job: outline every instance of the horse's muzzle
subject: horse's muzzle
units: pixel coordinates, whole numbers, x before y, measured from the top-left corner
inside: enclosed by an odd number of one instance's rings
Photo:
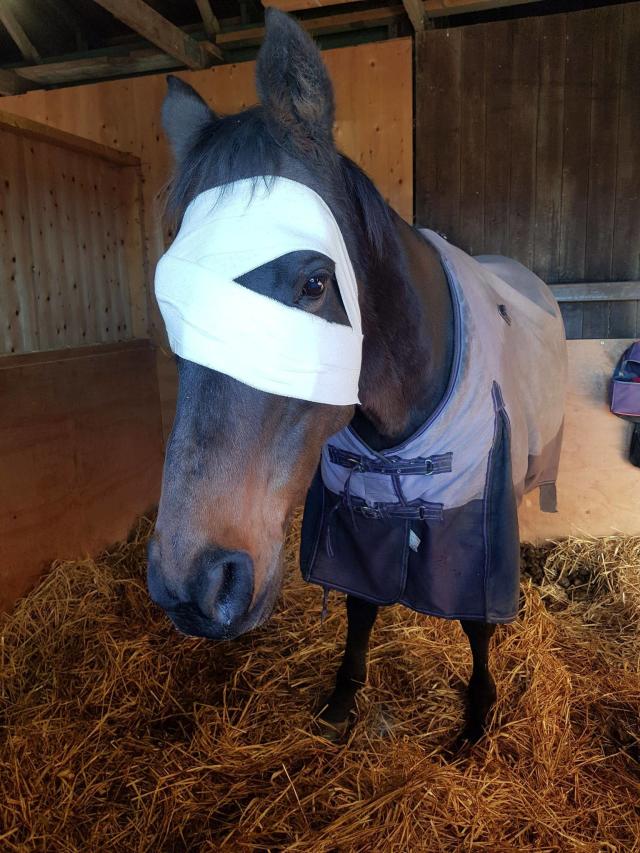
[[[231,551],[210,547],[201,552],[178,583],[172,584],[167,581],[163,571],[158,546],[152,542],[149,549],[147,583],[151,598],[166,611],[178,629],[188,635],[209,637],[215,639],[231,639],[246,631],[253,594],[254,577],[253,562],[248,553],[241,551]]]

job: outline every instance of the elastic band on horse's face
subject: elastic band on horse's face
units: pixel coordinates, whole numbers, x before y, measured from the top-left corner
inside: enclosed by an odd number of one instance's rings
[[[317,193],[301,183],[275,176],[268,184],[246,179],[201,193],[188,207],[177,238],[156,266],[155,292],[167,329],[171,349],[181,357],[226,374],[250,386],[279,395],[322,403],[345,405],[358,403],[358,385],[361,367],[362,335],[356,278],[340,228],[328,206]],[[238,277],[293,251],[318,251],[334,261],[337,283],[350,325],[341,325],[274,300],[236,282]]]

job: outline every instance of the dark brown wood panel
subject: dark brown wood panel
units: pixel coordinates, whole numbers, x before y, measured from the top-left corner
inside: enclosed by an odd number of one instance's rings
[[[566,36],[566,16],[545,16],[540,21],[538,52],[539,86],[537,102],[538,116],[536,139],[536,150],[537,154],[536,173],[535,239],[533,267],[544,280],[551,281],[555,272],[559,267],[563,148],[564,95]]]
[[[469,27],[461,30],[461,88],[465,96],[461,103],[460,126],[460,150],[466,152],[466,156],[460,158],[460,222],[464,221],[471,252],[484,243],[485,166],[484,143],[486,130],[485,111],[485,32],[483,28]]]
[[[580,14],[567,15],[566,28],[566,51],[565,58],[562,199],[560,222],[560,248],[559,267],[556,273],[558,281],[584,281],[586,246],[586,234],[590,155],[592,61],[593,43],[593,18]]]
[[[125,536],[137,516],[155,504],[159,497],[163,450],[160,408],[154,349],[146,340],[127,343],[0,358],[0,397],[3,413],[0,434],[0,611],[8,607],[35,582],[43,569],[54,559],[76,558],[93,553]]]
[[[508,248],[509,203],[510,195],[511,119],[511,92],[513,41],[513,30],[509,22],[500,22],[489,34],[489,49],[485,51],[486,98],[485,105],[485,184],[484,188],[485,208],[484,221],[485,247],[490,237],[495,252],[504,253]],[[487,149],[495,152],[495,157],[486,157]],[[457,232],[448,238],[457,243]],[[446,150],[446,142],[439,151]],[[465,245],[469,244],[465,234]]]
[[[419,37],[416,58],[416,222],[439,231],[470,253],[501,253],[517,258],[549,282],[640,280],[640,159],[637,154],[640,132],[640,1],[563,14],[509,20],[452,29],[429,30]],[[638,302],[626,302],[563,306],[569,335],[590,337],[640,336]]]

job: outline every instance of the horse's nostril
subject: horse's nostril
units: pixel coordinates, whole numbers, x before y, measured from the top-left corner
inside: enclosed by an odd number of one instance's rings
[[[206,550],[198,557],[194,575],[194,602],[205,616],[221,625],[229,625],[247,613],[253,596],[253,563],[251,557],[244,551],[229,551],[212,548]]]

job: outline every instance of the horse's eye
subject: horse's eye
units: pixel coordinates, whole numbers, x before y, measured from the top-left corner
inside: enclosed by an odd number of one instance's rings
[[[323,295],[328,278],[328,276],[324,274],[318,274],[308,278],[302,290],[303,295],[312,299],[317,299]]]

